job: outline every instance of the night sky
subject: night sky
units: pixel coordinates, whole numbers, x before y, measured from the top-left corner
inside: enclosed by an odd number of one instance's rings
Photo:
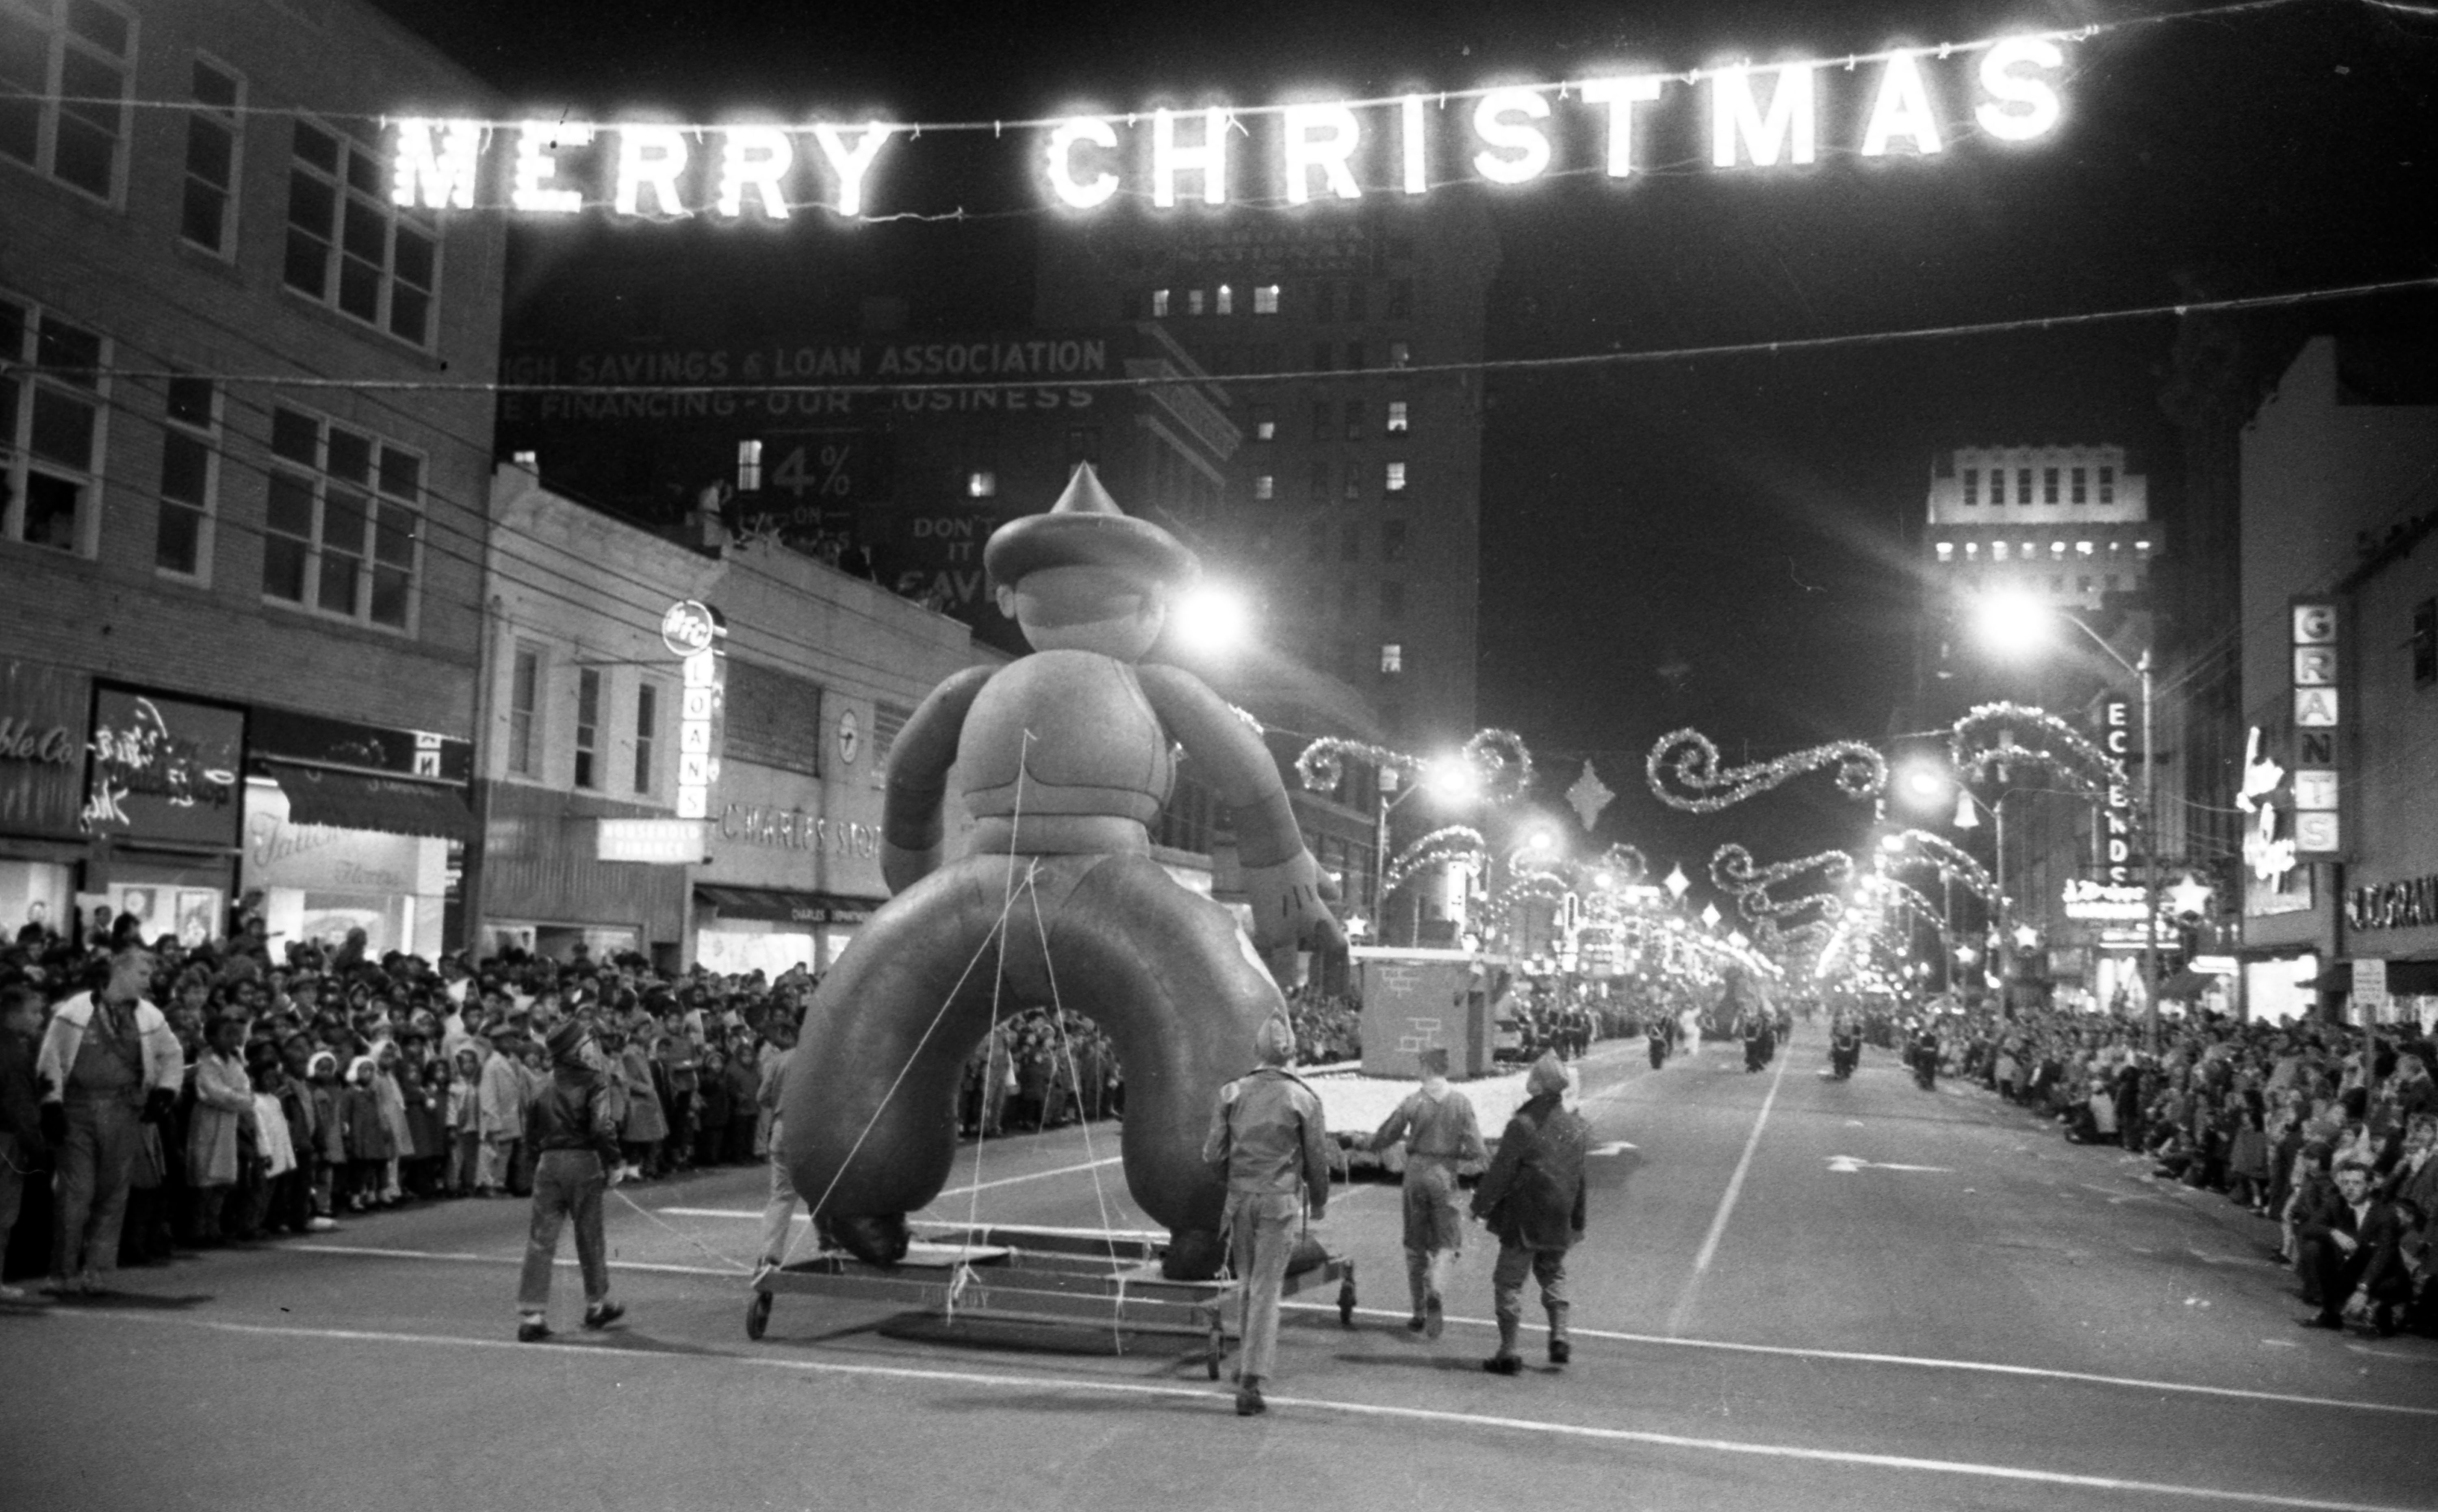
[[[1825,779],[1707,819],[1668,813],[1643,792],[1641,757],[1660,731],[1687,723],[1757,756],[1832,737],[1883,737],[1911,676],[1912,554],[1933,454],[1963,445],[2122,443],[2176,540],[2182,442],[2158,404],[2176,322],[2159,317],[2058,330],[1846,345],[1800,355],[1718,357],[1492,378],[1483,476],[1481,716],[1520,730],[1564,782],[1586,753],[1623,796],[1599,827],[1696,874],[1717,843],[1740,839],[1766,859],[1859,840],[1869,808],[1829,797]],[[1492,359],[1659,350],[2049,317],[2429,275],[2438,16],[2343,0],[2309,0],[2110,30],[2069,49],[2063,125],[2026,149],[1965,138],[1933,162],[1866,162],[1825,150],[1855,129],[1827,110],[1820,165],[1792,173],[1687,171],[1434,189],[1486,198],[1504,253],[1489,312]],[[698,120],[743,110],[964,119],[1551,80],[1614,69],[1810,58],[2178,11],[2177,0],[2136,5],[1454,4],[830,6],[733,0],[715,7],[647,0],[381,0],[516,101],[612,119],[655,108]],[[807,231],[798,266],[846,296],[911,266],[951,270],[976,306],[1022,309],[1038,200],[1020,144],[932,139],[896,164],[885,207],[1017,212],[957,226]],[[1659,157],[1690,156],[1700,114],[1679,92]],[[1567,138],[1568,167],[1589,160],[1589,128]]]

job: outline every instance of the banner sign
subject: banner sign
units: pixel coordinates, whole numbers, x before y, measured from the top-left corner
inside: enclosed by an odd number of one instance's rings
[[[2340,765],[2346,712],[2341,685],[2340,610],[2334,600],[2297,598],[2290,605],[2293,722],[2292,797],[2295,853],[2300,860],[2341,860],[2346,857]]]
[[[2128,782],[2121,776],[2109,783],[2102,808],[2104,881],[2113,885],[2131,884],[2134,856],[2131,849],[2133,802]],[[2122,696],[2109,696],[2100,703],[2100,747],[2117,763],[2120,775],[2131,765],[2130,728],[2131,704]],[[2150,753],[2145,750],[2142,757],[2146,763]]]
[[[1585,166],[1617,181],[1691,157],[1723,172],[1813,165],[1828,154],[1934,159],[1971,133],[2007,144],[2048,135],[2063,116],[2061,36],[2025,35],[1838,59],[1614,75],[1553,83],[1243,107],[1221,104],[1016,121],[678,124],[665,121],[586,122],[538,110],[530,119],[489,120],[405,114],[388,120],[392,199],[401,206],[566,216],[606,204],[616,216],[779,220],[810,206],[848,219],[905,207],[880,204],[887,171],[927,133],[985,131],[1016,143],[1048,203],[1090,212],[1122,196],[1166,211],[1185,202],[1358,201],[1370,194],[1420,199],[1455,174],[1509,186]]]
[[[245,738],[245,715],[238,711],[113,688],[96,689],[92,722],[90,781],[81,822],[87,833],[116,835],[133,841],[151,840],[235,849],[239,839],[241,814],[240,759]]]

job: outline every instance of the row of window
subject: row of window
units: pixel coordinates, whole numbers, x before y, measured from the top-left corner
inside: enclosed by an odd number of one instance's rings
[[[1999,539],[1989,543],[1989,560],[2002,563],[2013,559],[2028,562],[2042,559],[2039,543],[2027,540],[2021,543],[2019,553],[2014,543]],[[2090,560],[2099,554],[2098,543],[2086,539],[2072,543],[2072,555]],[[1935,543],[1936,559],[1944,564],[1957,559],[1957,542],[1941,541]],[[2047,559],[2062,560],[2069,554],[2069,542],[2059,539],[2048,542]],[[1969,562],[1981,557],[1981,542],[1968,541],[1961,544],[1961,557]],[[2121,558],[2126,551],[2123,540],[2106,541],[2106,554],[2111,558]],[[2153,547],[2147,538],[2134,541],[2133,554],[2146,559]]]
[[[1246,313],[1262,316],[1292,315],[1318,323],[1359,323],[1371,319],[1371,285],[1359,281],[1298,286],[1291,300],[1278,283],[1237,286],[1226,283],[1207,287],[1157,288],[1127,292],[1123,313],[1126,319],[1226,316]],[[1380,319],[1410,319],[1414,283],[1409,277],[1387,280],[1379,300]]]
[[[433,344],[440,239],[431,215],[396,206],[386,189],[387,164],[377,145],[301,118],[292,127],[282,276],[285,287],[422,349]],[[104,0],[0,0],[0,154],[98,201],[116,206],[124,192],[136,36],[135,18]],[[236,259],[247,82],[237,69],[200,52],[190,61],[177,235],[186,245],[223,260]]]
[[[1336,498],[1352,501],[1363,500],[1369,467],[1362,463],[1348,463],[1341,468],[1322,458],[1309,463],[1306,483],[1307,501],[1319,505]],[[1399,502],[1410,497],[1408,464],[1403,460],[1381,463],[1378,475],[1381,498],[1387,502]],[[1253,498],[1258,501],[1274,501],[1280,497],[1277,473],[1260,472],[1253,475]]]
[[[1334,401],[1316,400],[1311,403],[1310,439],[1319,442],[1340,439],[1357,441],[1367,438],[1370,406],[1364,400]],[[1277,441],[1279,432],[1275,407],[1258,403],[1250,408],[1250,438],[1259,444]],[[1411,433],[1411,404],[1407,399],[1387,400],[1381,427],[1383,435],[1407,435]]]
[[[2014,489],[2012,502],[2019,505],[2091,502],[2092,469],[2079,466],[2064,469],[2054,466],[2037,469],[2026,466],[2013,469]],[[1987,503],[2000,505],[2008,504],[2008,468],[1992,468],[1988,471],[1988,492]],[[1968,467],[1960,471],[1962,504],[1981,504],[1982,469]],[[2115,502],[2115,468],[2110,465],[2096,467],[2096,502],[2104,505]],[[2036,474],[2040,490],[2035,498]]]
[[[649,680],[638,680],[629,714],[608,707],[602,671],[596,668],[577,668],[574,703],[572,780],[575,788],[591,791],[623,790],[643,797],[653,793],[655,754],[659,744],[660,686]],[[508,704],[507,769],[514,776],[540,779],[545,724],[543,654],[539,647],[520,644],[513,651]],[[628,731],[627,762],[612,763],[606,730],[618,722]]]
[[[285,404],[272,409],[265,481],[261,594],[265,599],[370,625],[410,632],[419,571],[425,466],[421,455],[367,432]],[[113,349],[110,340],[29,302],[0,298],[0,474],[6,477],[0,537],[86,556],[98,551],[101,477],[111,400],[105,376]],[[215,379],[186,375],[165,382],[152,562],[166,575],[207,583],[225,448],[224,394]]]
[[[1370,581],[1379,619],[1392,621],[1403,619],[1406,608],[1406,584],[1401,580],[1384,579]],[[1334,619],[1349,623],[1359,617],[1363,607],[1365,579],[1345,579],[1338,581],[1334,606]],[[1324,585],[1315,585],[1301,599],[1298,612],[1310,617],[1328,618],[1332,612]]]

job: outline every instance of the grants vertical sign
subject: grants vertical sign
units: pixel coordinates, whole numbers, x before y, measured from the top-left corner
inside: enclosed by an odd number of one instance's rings
[[[1422,198],[1454,178],[1510,187],[1585,167],[1619,181],[1688,160],[1723,172],[1809,167],[1828,156],[1934,158],[1967,138],[2015,145],[2047,137],[2062,120],[2067,33],[2017,36],[1839,58],[1668,72],[1629,70],[1561,82],[1289,103],[920,124],[880,120],[703,123],[574,121],[554,114],[498,120],[400,114],[388,121],[392,199],[401,206],[566,216],[604,204],[616,216],[785,221],[804,210],[850,219],[910,209],[884,194],[888,177],[927,134],[986,130],[1022,153],[1047,202],[1086,213],[1122,198],[1167,212],[1182,204]]]

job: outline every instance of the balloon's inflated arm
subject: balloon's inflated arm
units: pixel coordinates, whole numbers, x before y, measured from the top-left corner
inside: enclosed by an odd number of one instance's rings
[[[944,805],[949,770],[954,764],[964,721],[978,694],[997,669],[976,666],[960,671],[935,687],[903,727],[891,750],[883,816],[882,870],[892,894],[901,891],[940,866],[945,835]]]

